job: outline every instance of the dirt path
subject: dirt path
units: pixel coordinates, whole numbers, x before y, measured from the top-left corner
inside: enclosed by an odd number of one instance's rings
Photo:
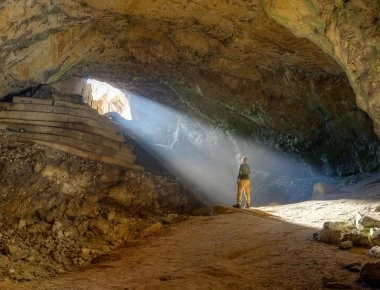
[[[351,283],[358,277],[358,273],[352,273],[341,268],[341,264],[367,260],[366,251],[357,249],[349,252],[340,251],[334,246],[317,243],[311,240],[312,229],[267,218],[261,218],[245,212],[211,217],[190,218],[186,221],[172,226],[160,235],[119,250],[89,268],[79,272],[65,274],[48,280],[14,284],[7,282],[0,282],[0,289],[319,289],[323,288],[322,280],[324,275],[330,274],[347,283]]]

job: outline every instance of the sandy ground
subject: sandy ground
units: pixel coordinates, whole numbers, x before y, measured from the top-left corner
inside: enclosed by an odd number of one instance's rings
[[[166,229],[164,233],[119,250],[104,258],[90,267],[79,272],[68,273],[48,280],[13,284],[9,282],[0,282],[0,289],[323,289],[323,276],[329,274],[346,283],[353,283],[358,278],[358,274],[342,269],[342,265],[358,261],[366,261],[370,259],[366,254],[366,250],[356,249],[347,252],[338,250],[336,246],[328,245],[312,241],[311,237],[314,230],[306,227],[268,218],[259,217],[251,212],[240,212],[232,214],[226,214],[209,217],[194,217]]]
[[[367,255],[368,250],[355,248],[349,251],[341,251],[335,246],[312,241],[312,235],[316,228],[320,228],[325,221],[342,221],[354,216],[358,210],[364,213],[375,215],[374,208],[380,204],[380,176],[374,176],[364,181],[346,188],[344,194],[327,196],[325,200],[311,201],[295,204],[267,207],[251,210],[239,210],[232,214],[225,214],[208,217],[193,217],[183,222],[168,227],[160,235],[136,242],[103,257],[90,266],[77,272],[67,273],[51,279],[15,284],[11,282],[0,282],[0,289],[124,289],[287,289],[323,289],[323,277],[332,276],[338,281],[350,284],[354,288],[363,289],[355,281],[360,274],[343,269],[342,265],[358,261],[363,262],[374,260]],[[282,219],[265,216],[264,211],[281,217]]]
[[[380,212],[376,212],[375,209],[380,206],[380,175],[376,174],[358,183],[341,189],[340,193],[336,194],[330,194],[323,197],[324,200],[315,200],[286,205],[272,206],[267,206],[256,208],[278,216],[289,222],[316,228],[321,228],[325,221],[342,222],[354,218],[358,212],[375,218],[380,220]]]

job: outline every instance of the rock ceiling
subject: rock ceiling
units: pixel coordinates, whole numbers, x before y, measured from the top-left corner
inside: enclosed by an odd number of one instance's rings
[[[145,0],[112,1],[98,0],[31,0],[15,1],[5,0],[0,5],[0,97],[15,94],[34,86],[52,83],[75,76],[100,78],[115,85],[196,114],[215,122],[225,119],[227,127],[251,136],[259,135],[268,138],[290,138],[282,149],[290,151],[312,151],[319,156],[333,146],[344,147],[346,143],[359,142],[354,151],[365,155],[364,159],[370,158],[369,149],[376,142],[375,131],[380,136],[380,104],[379,1],[369,0],[252,0]]]

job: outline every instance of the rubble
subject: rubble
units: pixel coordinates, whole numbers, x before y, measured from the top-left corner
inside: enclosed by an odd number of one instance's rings
[[[159,232],[163,227],[162,221],[167,221],[165,224],[181,220],[181,216],[189,214],[201,204],[192,194],[168,177],[154,176],[148,173],[124,169],[115,166],[102,164],[41,146],[18,142],[6,135],[0,137],[0,221],[0,277],[21,281],[50,276],[88,264],[98,256],[108,253],[123,244]],[[176,193],[172,195],[166,195],[163,203],[162,191]]]

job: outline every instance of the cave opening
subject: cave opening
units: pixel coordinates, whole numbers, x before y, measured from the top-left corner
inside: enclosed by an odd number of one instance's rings
[[[104,114],[112,112],[115,112],[121,115],[124,119],[128,120],[132,120],[132,114],[128,97],[125,93],[111,85],[105,82],[92,79],[86,79],[86,86],[82,93],[83,95],[84,101],[94,108],[98,110],[100,114]]]
[[[0,3],[0,283],[0,289],[111,289],[232,289],[307,289],[380,287],[380,232],[380,49],[379,0],[263,0],[203,1],[147,0],[143,1],[65,0],[7,0]],[[247,156],[251,171],[251,203],[240,201],[237,195],[237,174],[243,156]]]

